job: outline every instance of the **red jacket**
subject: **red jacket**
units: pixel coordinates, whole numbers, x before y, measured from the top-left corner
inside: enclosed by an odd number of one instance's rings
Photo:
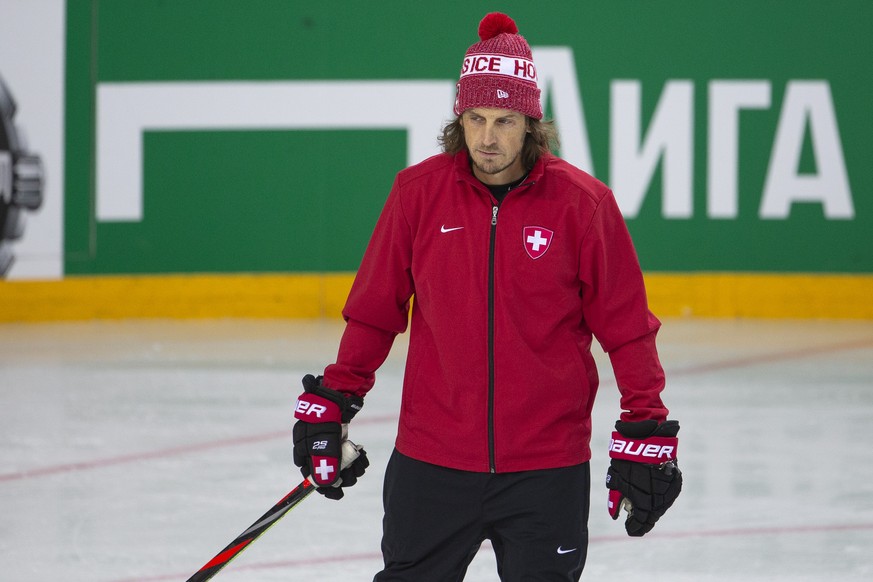
[[[442,153],[399,173],[378,221],[343,312],[347,325],[336,362],[325,369],[325,385],[363,395],[373,386],[374,373],[387,356],[396,333],[406,331],[411,303],[411,327],[396,447],[403,454],[433,464],[476,472],[508,472],[575,465],[590,459],[591,412],[599,379],[591,352],[592,334],[609,355],[622,395],[623,420],[665,419],[667,414],[659,395],[665,382],[653,340],[660,323],[648,309],[642,275],[633,245],[612,193],[604,184],[557,157],[543,156],[523,183],[498,204],[471,172],[466,151],[454,156]]]

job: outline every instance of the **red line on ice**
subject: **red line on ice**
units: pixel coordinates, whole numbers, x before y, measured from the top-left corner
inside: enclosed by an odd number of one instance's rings
[[[112,457],[23,470],[0,475],[0,483],[47,476],[70,472],[89,470],[129,463],[170,457],[231,446],[235,446],[289,437],[290,429],[256,435],[244,436],[184,446]],[[873,346],[873,338],[852,341],[742,357],[713,362],[682,368],[667,370],[667,377],[695,375],[736,368],[816,356],[831,353],[865,348]],[[396,415],[387,415],[377,417],[361,418],[355,422],[355,426],[396,421]],[[602,383],[607,383],[610,379],[605,377]]]
[[[0,474],[0,483],[54,475],[64,473],[89,470],[130,463],[165,458],[232,446],[237,446],[284,438],[290,439],[291,433],[290,429],[253,435],[237,437],[195,444],[104,458],[86,461],[55,465]],[[396,415],[373,417],[362,419],[356,422],[356,426],[381,423],[396,420]]]
[[[808,534],[853,531],[864,531],[873,530],[873,522],[864,524],[842,524],[748,528],[740,528],[720,530],[704,530],[677,532],[660,532],[651,534],[647,539],[717,538],[770,535]],[[338,556],[331,556],[275,561],[233,566],[235,570],[244,571],[278,569],[289,569],[322,564],[334,564],[346,562],[370,560],[381,561],[382,554],[375,552]],[[186,574],[176,573],[114,580],[111,582],[158,582],[183,579]],[[611,543],[627,541],[632,544],[636,541],[622,534],[607,536],[595,536],[590,538],[589,544]],[[492,547],[487,541],[479,550],[486,551]]]

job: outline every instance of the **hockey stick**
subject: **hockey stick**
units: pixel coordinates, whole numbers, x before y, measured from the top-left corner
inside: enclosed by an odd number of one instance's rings
[[[311,494],[316,488],[307,477],[296,487],[257,520],[193,575],[186,582],[204,582],[209,580],[235,558],[255,540],[279,520],[283,516]],[[342,469],[347,468],[359,455],[360,447],[347,440],[342,445]]]

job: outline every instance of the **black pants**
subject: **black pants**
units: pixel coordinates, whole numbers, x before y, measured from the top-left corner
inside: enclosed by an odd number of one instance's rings
[[[490,540],[496,554],[498,574],[503,582],[526,581],[579,581],[587,555],[590,472],[588,463],[565,468],[502,474],[475,473],[443,468],[406,457],[395,450],[387,466],[383,496],[384,509],[382,551],[386,568],[375,576],[374,582],[454,582],[462,580],[482,541]]]

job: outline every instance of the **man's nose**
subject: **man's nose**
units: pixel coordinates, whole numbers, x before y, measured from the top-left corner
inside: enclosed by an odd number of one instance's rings
[[[493,145],[496,141],[496,134],[494,126],[491,124],[486,124],[483,134],[483,145]]]

